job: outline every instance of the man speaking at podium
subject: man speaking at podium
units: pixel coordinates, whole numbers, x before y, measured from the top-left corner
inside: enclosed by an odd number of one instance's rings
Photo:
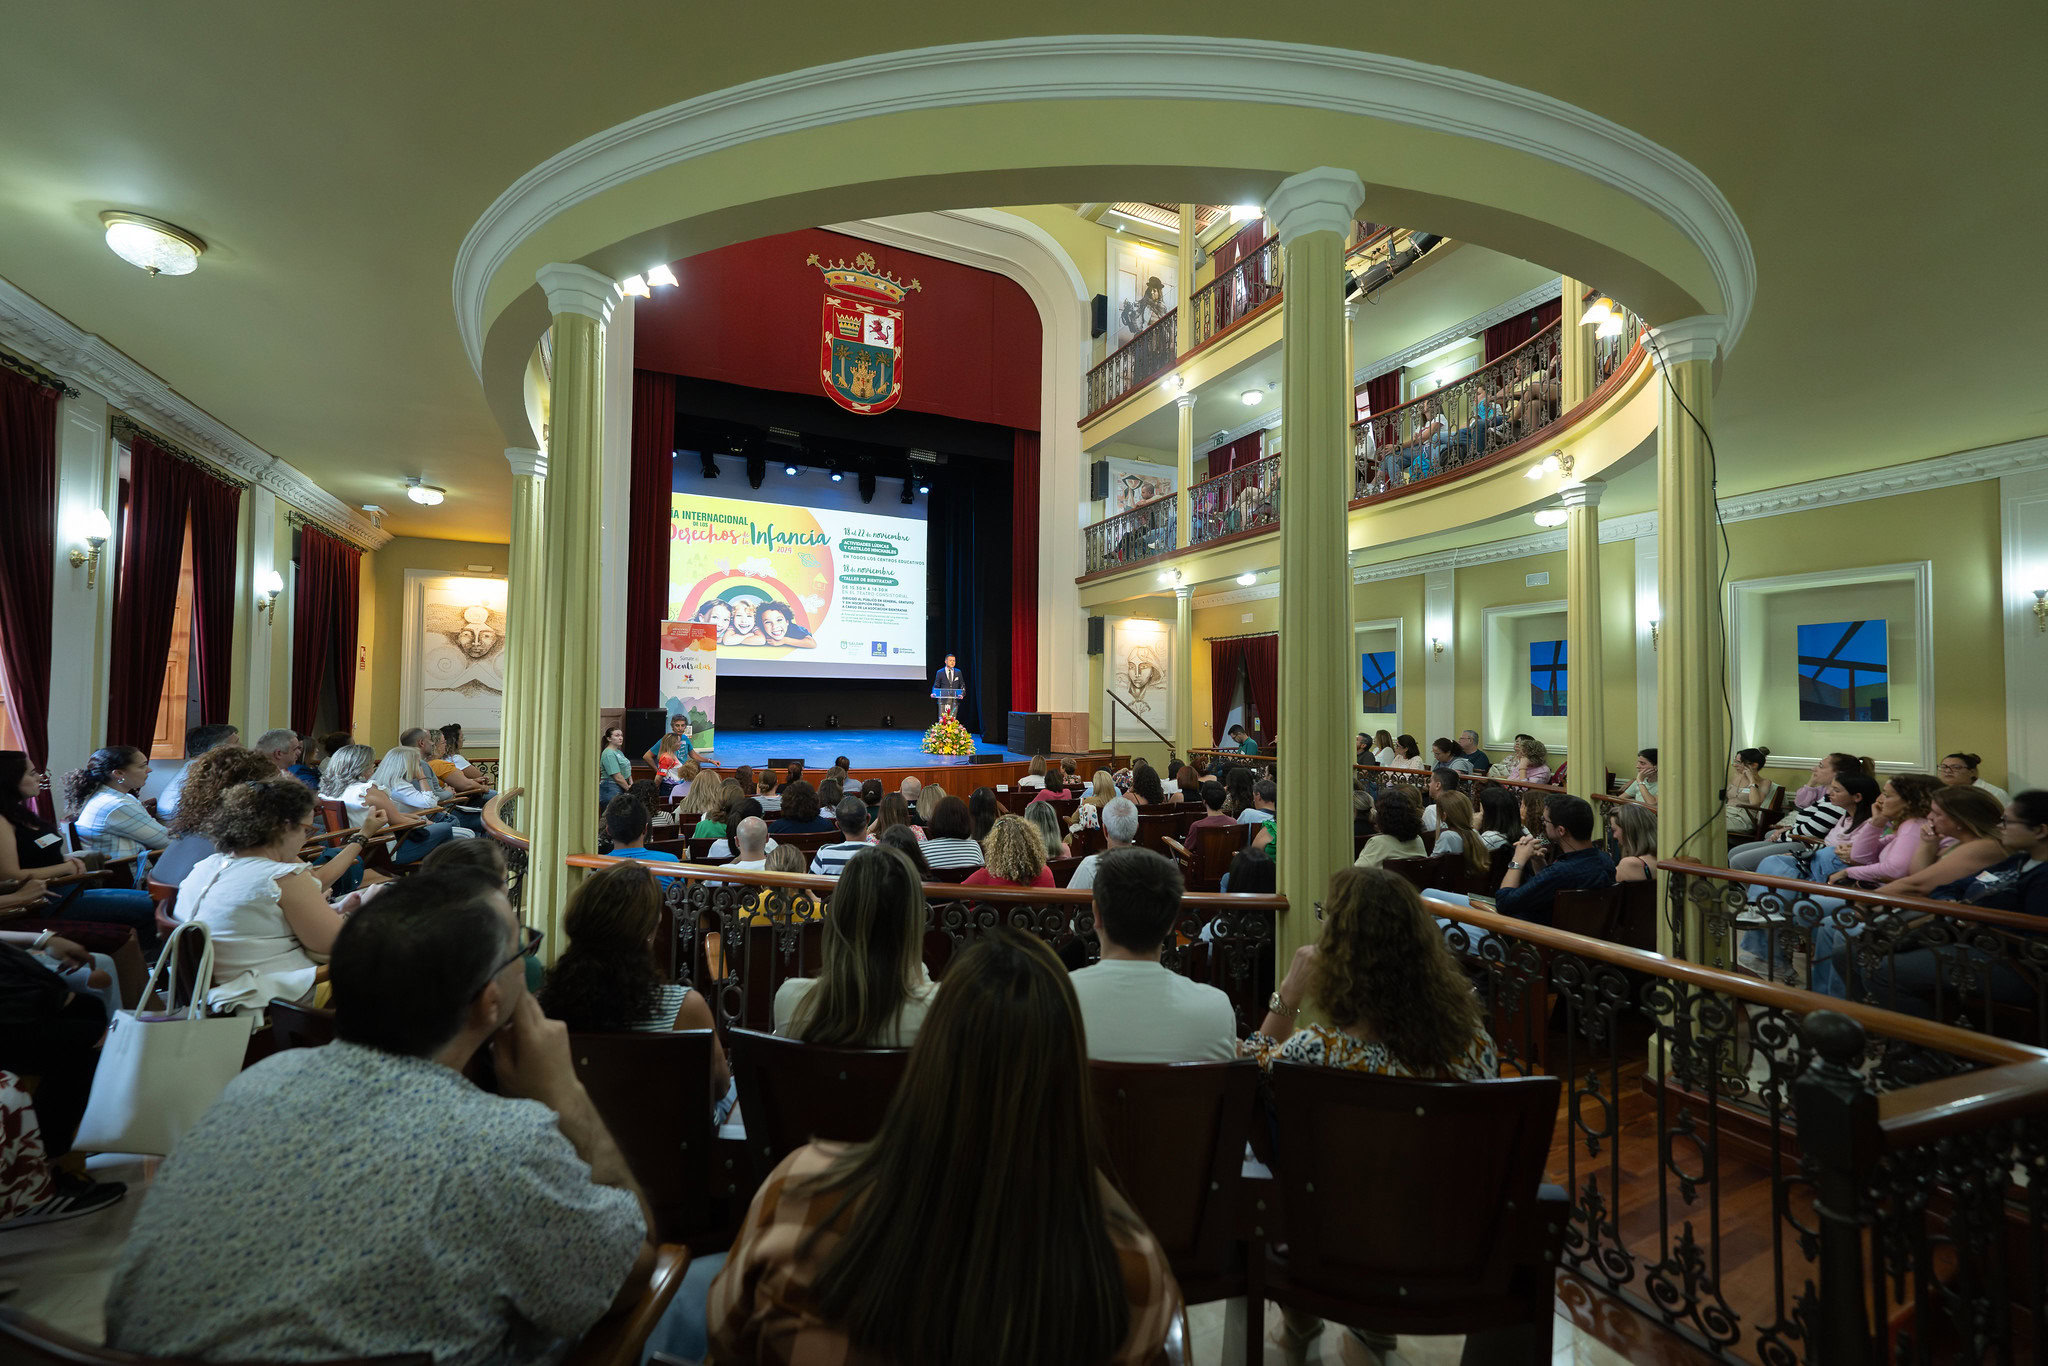
[[[948,654],[945,658],[944,666],[935,673],[933,686],[935,693],[939,690],[958,690],[964,688],[963,674],[956,666],[956,655]],[[958,698],[945,698],[940,701],[941,717],[953,717],[957,713]]]

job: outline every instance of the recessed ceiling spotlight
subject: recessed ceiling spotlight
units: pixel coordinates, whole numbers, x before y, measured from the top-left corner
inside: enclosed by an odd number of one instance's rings
[[[150,274],[179,276],[192,273],[206,245],[200,238],[167,222],[141,215],[118,211],[105,211],[100,214],[108,247],[124,260]]]
[[[830,475],[831,482],[843,482],[843,473],[838,470],[833,470]]]
[[[787,476],[795,476],[798,472],[798,467],[793,464],[785,464],[784,471]]]
[[[1245,572],[1236,577],[1236,582],[1242,586],[1251,586],[1255,584],[1257,580],[1257,575],[1253,572]]]
[[[917,486],[917,493],[924,495],[928,495],[930,491],[929,485],[921,482]]]
[[[679,283],[670,266],[666,264],[662,264],[650,269],[646,274],[646,280],[649,285],[657,287],[675,286]]]
[[[1240,402],[1246,406],[1255,406],[1262,402],[1265,396],[1264,391],[1255,388],[1243,391],[1240,395]]]
[[[412,501],[423,506],[435,506],[441,504],[445,497],[445,488],[424,483],[419,477],[413,477],[407,480],[407,496]]]

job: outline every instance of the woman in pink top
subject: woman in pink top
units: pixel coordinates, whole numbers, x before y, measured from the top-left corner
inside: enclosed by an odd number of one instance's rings
[[[1837,869],[1826,879],[1833,884],[1852,883],[1878,885],[1906,875],[1910,870],[1913,856],[1927,830],[1932,797],[1941,785],[1935,777],[1922,774],[1901,774],[1886,782],[1864,828],[1878,827],[1882,833],[1876,858]]]
[[[1547,764],[1547,747],[1533,737],[1519,736],[1515,742],[1515,750],[1508,774],[1510,778],[1528,783],[1546,784],[1552,781],[1553,769]]]

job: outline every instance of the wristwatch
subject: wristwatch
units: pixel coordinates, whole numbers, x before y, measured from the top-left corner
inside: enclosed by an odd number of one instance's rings
[[[1279,991],[1275,990],[1269,998],[1268,1007],[1270,1013],[1286,1016],[1292,1016],[1298,1012],[1298,1007],[1287,1007]]]
[[[357,846],[359,848],[367,846],[368,841],[368,837],[358,833],[346,838],[343,843]]]
[[[1507,871],[1520,871],[1524,869],[1525,865],[1521,862],[1511,862],[1508,866]]]

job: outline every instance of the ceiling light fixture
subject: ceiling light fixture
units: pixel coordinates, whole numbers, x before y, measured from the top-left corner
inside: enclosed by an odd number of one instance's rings
[[[1553,528],[1564,525],[1567,520],[1568,515],[1565,510],[1557,508],[1545,508],[1537,511],[1534,515],[1534,519],[1537,525],[1547,528]]]
[[[1254,585],[1257,579],[1256,573],[1252,572],[1245,572],[1236,577],[1236,581],[1239,585],[1248,587]]]
[[[617,283],[615,289],[621,297],[631,297],[646,298],[651,297],[651,290],[644,276],[634,274]]]
[[[798,472],[798,467],[793,464],[785,464],[784,471],[787,476],[795,476]]]
[[[424,483],[419,476],[408,478],[406,491],[409,499],[417,504],[425,506],[435,506],[441,504],[445,497],[445,488]]]
[[[1569,477],[1575,463],[1575,456],[1558,450],[1548,455],[1525,471],[1525,477],[1531,480],[1538,480],[1551,473],[1559,473]]]
[[[668,264],[662,264],[650,269],[646,274],[647,283],[651,286],[660,287],[678,286],[679,281]]]
[[[207,245],[199,237],[167,222],[141,215],[117,211],[105,211],[100,214],[108,247],[124,260],[152,275],[182,276],[192,273]]]
[[[1608,337],[1621,335],[1625,328],[1625,322],[1623,316],[1617,312],[1610,315],[1597,326],[1595,332],[1597,337]]]
[[[1263,391],[1258,389],[1248,389],[1240,393],[1240,402],[1246,406],[1256,406],[1264,400],[1265,395]]]
[[[830,474],[830,478],[832,482],[843,482],[843,473],[838,470],[833,470]]]

